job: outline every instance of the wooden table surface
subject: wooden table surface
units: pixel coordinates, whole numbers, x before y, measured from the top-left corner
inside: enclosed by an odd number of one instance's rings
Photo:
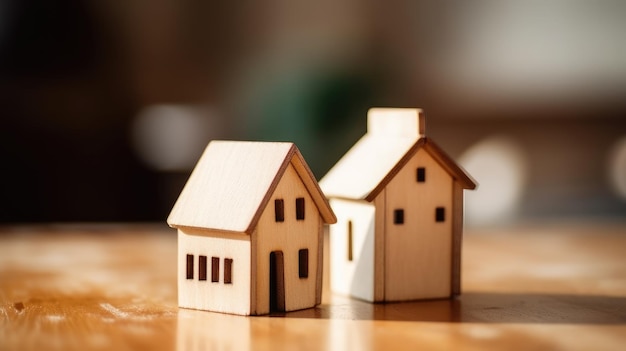
[[[317,308],[279,315],[247,317],[180,309],[176,305],[176,232],[162,225],[60,225],[0,227],[0,350],[131,350],[135,349],[166,350],[271,350],[292,349],[315,350],[435,349],[456,350],[517,349],[626,350],[626,224],[597,224],[527,225],[510,228],[466,231],[463,253],[463,295],[457,299],[406,303],[372,304],[329,293],[325,286],[323,304]]]

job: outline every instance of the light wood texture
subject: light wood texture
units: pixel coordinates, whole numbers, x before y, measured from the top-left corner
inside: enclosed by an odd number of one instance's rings
[[[385,244],[386,238],[386,234],[384,229],[386,225],[386,211],[375,211],[375,227],[374,244],[376,249],[374,252],[374,301],[379,302],[383,302],[385,299],[385,255],[386,249]],[[375,208],[383,209],[386,205],[386,190],[383,190],[373,201]]]
[[[317,273],[322,271],[317,267],[323,263],[319,260],[319,250],[323,249],[319,244],[322,239],[319,228],[322,222],[319,212],[306,188],[303,184],[295,169],[291,165],[285,170],[284,174],[270,198],[273,205],[273,199],[284,199],[284,221],[276,223],[275,219],[274,206],[267,206],[260,217],[257,230],[251,235],[256,237],[253,249],[256,253],[256,260],[253,267],[253,273],[256,278],[256,309],[252,314],[265,314],[270,312],[270,253],[277,251],[282,252],[284,259],[284,275],[285,311],[291,311],[311,307],[316,304],[316,296],[322,293],[316,290],[322,286],[318,282]],[[309,273],[307,278],[299,278],[299,260],[298,254],[300,249],[309,249]],[[296,220],[296,200],[303,196],[305,204],[305,220]]]
[[[320,185],[326,196],[362,200],[368,198],[372,192],[393,169],[412,146],[416,143],[417,139],[404,137],[388,138],[372,135],[368,133],[359,140],[329,171],[320,181]]]
[[[315,305],[320,305],[322,301],[322,297],[324,278],[324,269],[323,271],[324,263],[324,251],[326,248],[324,245],[324,229],[325,225],[322,221],[318,221],[318,237],[317,264],[313,266],[315,270],[316,287],[315,288]]]
[[[326,223],[333,223],[336,219],[310,170],[296,146],[292,143],[273,142],[213,141],[208,145],[181,193],[168,218],[168,224],[173,227],[191,227],[250,233],[255,229],[256,224],[272,193],[287,166],[291,163],[310,193]]]
[[[460,260],[463,223],[462,190],[476,188],[476,182],[430,139],[425,136],[425,117],[420,109],[373,108],[368,112],[368,132],[337,163],[319,183],[329,198],[339,200],[333,202],[340,224],[337,228],[331,227],[331,234],[339,236],[335,244],[340,246],[339,252],[345,248],[345,223],[357,217],[359,222],[365,222],[371,217],[376,219],[369,226],[358,225],[357,237],[366,237],[373,227],[374,254],[357,254],[354,261],[350,261],[338,254],[331,255],[331,266],[335,276],[332,280],[335,291],[369,301],[400,301],[447,297],[460,293]],[[375,213],[367,216],[360,212],[357,206],[346,206],[363,200],[373,204]],[[442,211],[445,221],[435,221],[435,211]],[[417,179],[418,169],[426,174],[425,182]],[[395,213],[405,218],[405,223],[396,224]],[[460,196],[453,191],[461,191]]]
[[[461,294],[461,273],[462,251],[464,216],[464,198],[463,189],[458,182],[454,182],[453,188],[452,211],[452,253],[451,290],[451,296],[455,296]]]
[[[477,181],[473,179],[469,173],[468,173],[460,166],[431,139],[429,138],[423,138],[424,143],[423,148],[429,152],[429,154],[435,158],[443,168],[447,170],[450,175],[461,185],[463,189],[474,190],[478,185]]]
[[[241,232],[251,231],[255,226],[254,219],[258,220],[258,214],[264,207],[268,193],[275,184],[279,172],[287,160],[287,156],[293,145],[289,143],[267,143],[212,141],[207,147],[192,173],[173,208],[168,220],[169,225],[176,227],[182,226]]]
[[[425,134],[425,120],[421,109],[409,108],[372,108],[368,111],[367,120],[367,133],[373,135],[380,135],[386,137],[404,137],[417,139]]]
[[[467,231],[465,235],[463,269],[463,295],[456,299],[404,303],[372,304],[324,292],[323,304],[313,309],[261,317],[248,317],[176,308],[176,234],[165,226],[91,225],[20,226],[0,228],[0,350],[199,350],[203,349],[258,350],[297,349],[324,350],[417,350],[622,350],[626,342],[626,262],[624,258],[626,223],[565,223],[547,224]]]
[[[178,296],[179,306],[182,307],[246,315],[251,313],[250,299],[251,293],[251,249],[250,236],[243,233],[236,234],[232,233],[217,232],[208,230],[204,231],[189,229],[178,229]],[[200,255],[207,256],[207,280],[199,280],[199,269],[198,260]],[[186,257],[189,253],[194,255],[194,279],[186,279]],[[233,259],[232,270],[232,284],[226,284],[224,280],[225,259]],[[212,261],[213,257],[217,258],[219,263],[218,282],[212,282],[211,275],[213,266]]]
[[[394,176],[399,172],[418,150],[425,148],[455,180],[461,183],[464,189],[475,189],[478,183],[448,156],[445,152],[430,139],[418,133],[402,132],[406,128],[416,128],[421,123],[415,119],[412,123],[406,122],[411,118],[425,120],[424,116],[420,109],[400,109],[399,115],[404,118],[395,118],[394,109],[371,109],[377,112],[368,114],[368,131],[328,172],[319,183],[327,197],[334,197],[372,201]],[[405,110],[412,110],[414,113],[405,113]],[[374,133],[370,128],[380,131]]]
[[[424,150],[419,150],[387,185],[385,194],[386,202],[385,208],[380,209],[386,212],[385,237],[385,301],[398,301],[450,297],[451,283],[450,275],[452,258],[452,194],[453,180],[445,170],[438,166],[436,161]],[[419,166],[426,169],[426,181],[422,183],[416,182],[416,170]],[[395,224],[393,218],[395,209],[402,209],[404,213],[404,224]],[[445,210],[445,221],[435,222],[435,210],[439,206]]]
[[[322,223],[334,223],[336,218],[295,144],[290,143],[214,141],[209,144],[185,186],[168,219],[168,225],[178,229],[179,306],[197,309],[245,315],[270,313],[270,300],[280,311],[290,311],[312,307],[321,301],[322,263]],[[195,264],[200,256],[212,258],[211,268],[220,275],[218,279],[200,280],[197,272],[191,280],[186,275],[189,255],[193,255]],[[312,272],[305,278],[299,271],[299,265],[311,267]],[[306,250],[309,258],[299,262],[299,250]],[[235,277],[229,283],[226,278],[227,271]]]

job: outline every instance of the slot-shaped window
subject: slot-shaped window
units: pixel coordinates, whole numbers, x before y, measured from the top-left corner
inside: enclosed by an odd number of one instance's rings
[[[302,197],[298,198],[296,198],[296,219],[299,220],[304,220],[305,218],[305,199]]]
[[[402,209],[395,209],[393,219],[394,217],[394,224],[404,224],[404,210]]]
[[[275,202],[275,221],[278,222],[284,222],[284,200],[282,199],[275,199],[274,204]]]
[[[219,282],[219,261],[220,261],[218,257],[212,257],[211,264],[211,271],[212,275],[211,280],[213,282]]]
[[[227,258],[225,258],[224,263],[224,283],[227,284],[232,284],[232,269],[233,259]]]
[[[203,255],[199,256],[199,275],[198,279],[201,281],[203,281],[207,280],[207,256],[201,256]]]
[[[194,255],[188,254],[186,256],[186,279],[193,279],[194,275]]]
[[[426,176],[426,169],[423,167],[418,167],[417,170],[416,179],[418,183],[422,183],[425,182]]]
[[[299,278],[308,278],[309,256],[309,250],[307,249],[300,249],[299,252]]]
[[[351,220],[349,220],[347,224],[348,243],[347,244],[348,250],[347,255],[348,261],[353,261],[353,224]]]

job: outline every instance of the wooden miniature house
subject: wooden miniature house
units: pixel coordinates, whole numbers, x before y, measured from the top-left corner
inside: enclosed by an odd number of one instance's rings
[[[169,215],[168,224],[178,230],[178,295],[180,307],[246,315],[266,314],[272,311],[290,311],[312,307],[321,302],[323,238],[323,223],[334,223],[336,218],[299,150],[293,143],[212,141],[205,150]]]
[[[460,293],[460,262],[463,219],[463,189],[474,189],[477,183],[465,172],[430,139],[424,135],[425,123],[423,114],[417,109],[376,109],[368,111],[367,132],[338,162],[319,183],[338,218],[338,223],[330,227],[331,290],[369,301],[396,301],[450,297]]]

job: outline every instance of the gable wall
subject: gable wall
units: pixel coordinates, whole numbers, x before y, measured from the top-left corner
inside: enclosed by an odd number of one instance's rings
[[[270,252],[275,251],[282,251],[284,256],[285,298],[285,306],[288,311],[311,307],[315,305],[318,269],[321,232],[321,219],[319,213],[312,199],[292,165],[290,164],[278,184],[259,220],[257,229],[253,234],[253,240],[256,281],[256,297],[255,301],[256,309],[256,314],[264,314],[269,312],[269,270]],[[308,278],[299,278],[298,255],[299,250],[309,248]],[[278,198],[284,200],[284,222],[276,222],[274,200]],[[296,220],[296,201],[297,197],[303,197],[305,202],[305,220]]]
[[[385,301],[395,301],[428,298],[445,297],[450,295],[452,228],[453,209],[452,204],[452,178],[424,149],[420,149],[388,184],[385,190],[380,196],[385,196],[385,206],[384,210],[385,232],[384,238],[385,282]],[[445,207],[445,222],[435,222],[435,207]],[[416,167],[424,167],[426,171],[426,182],[418,183],[416,179]],[[394,224],[394,213],[396,209],[404,209],[404,224]]]

